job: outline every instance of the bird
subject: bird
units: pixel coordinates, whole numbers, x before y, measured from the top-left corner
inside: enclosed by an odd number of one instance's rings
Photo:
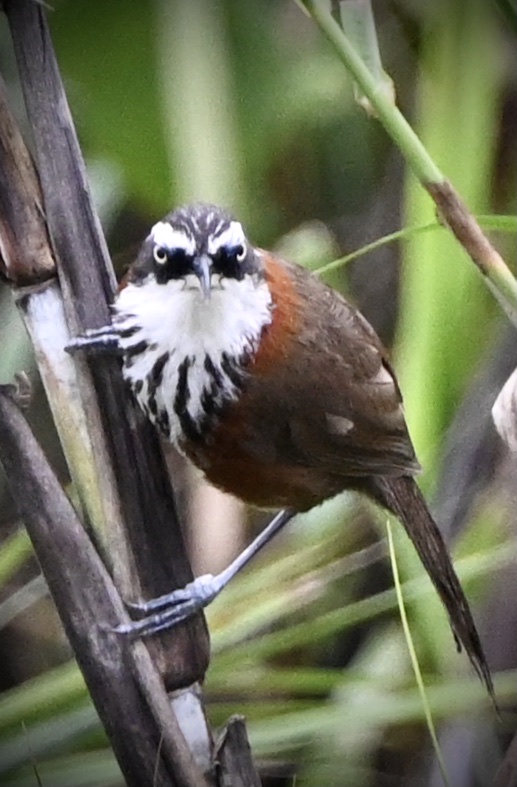
[[[142,637],[173,626],[208,604],[249,561],[295,515],[315,507],[346,490],[362,493],[399,519],[408,534],[447,611],[458,649],[464,648],[474,668],[493,697],[491,674],[471,611],[439,529],[414,477],[421,471],[405,420],[401,391],[387,353],[372,326],[350,302],[305,269],[251,243],[241,223],[229,211],[210,204],[198,203],[178,207],[152,227],[113,300],[111,324],[85,332],[70,343],[70,351],[117,352],[122,358],[122,372],[139,407],[164,437],[197,466],[213,485],[255,507],[281,510],[258,536],[221,574],[200,576],[186,586],[157,598],[131,605],[146,616],[117,627],[118,632]]]

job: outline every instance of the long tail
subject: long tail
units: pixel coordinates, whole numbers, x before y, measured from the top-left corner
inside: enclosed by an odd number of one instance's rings
[[[387,508],[398,517],[404,526],[448,613],[452,629],[459,649],[463,646],[480,678],[484,681],[488,691],[495,704],[494,690],[490,670],[483,649],[468,603],[456,574],[441,534],[428,508],[425,499],[413,478],[407,476],[398,478],[376,477],[375,482],[376,498]]]

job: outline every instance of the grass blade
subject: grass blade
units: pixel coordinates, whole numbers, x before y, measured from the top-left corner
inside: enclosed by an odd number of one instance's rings
[[[390,559],[394,581],[397,600],[403,629],[416,680],[421,698],[426,721],[441,774],[446,787],[452,787],[450,782],[442,755],[433,720],[424,682],[422,676],[408,621],[406,613],[398,569],[391,527],[389,520],[387,520],[386,524]]]

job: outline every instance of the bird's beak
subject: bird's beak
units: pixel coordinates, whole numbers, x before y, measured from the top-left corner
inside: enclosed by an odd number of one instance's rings
[[[202,255],[195,256],[193,262],[193,269],[200,282],[200,287],[204,300],[208,301],[211,297],[211,271],[212,261],[209,255],[205,254],[200,254]]]

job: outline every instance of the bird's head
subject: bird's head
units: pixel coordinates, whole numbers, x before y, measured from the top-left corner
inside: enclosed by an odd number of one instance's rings
[[[227,281],[241,281],[247,277],[257,280],[262,276],[262,260],[246,237],[242,225],[227,211],[209,204],[195,204],[178,208],[153,226],[143,245],[130,273],[130,282],[137,285],[153,279],[159,284],[165,284],[176,280],[187,290],[195,289],[201,292],[202,298],[206,301],[210,300],[213,289],[224,289]]]

